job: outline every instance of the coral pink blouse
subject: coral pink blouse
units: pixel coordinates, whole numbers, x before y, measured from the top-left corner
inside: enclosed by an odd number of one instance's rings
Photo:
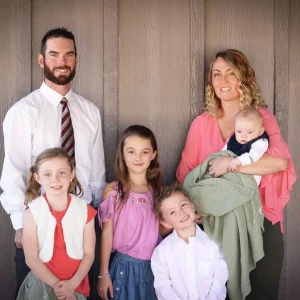
[[[288,158],[289,162],[287,170],[277,173],[262,176],[262,180],[259,187],[265,217],[274,224],[281,221],[281,229],[283,233],[283,209],[290,198],[289,192],[292,188],[292,186],[296,179],[294,165],[288,148],[281,136],[280,130],[276,119],[274,115],[265,109],[259,108],[263,118],[265,129],[269,136],[269,148],[267,152],[273,157]],[[223,141],[220,131],[217,119],[215,119],[207,113],[203,113],[195,119],[192,123],[187,136],[185,147],[183,151],[181,160],[178,167],[176,176],[178,181],[182,183],[189,172],[200,164],[211,154],[215,152],[221,151],[227,140]]]

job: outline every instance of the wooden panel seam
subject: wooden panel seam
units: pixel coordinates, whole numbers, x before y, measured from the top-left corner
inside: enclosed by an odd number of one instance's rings
[[[274,95],[274,112],[278,121],[284,139],[287,140],[288,136],[288,77],[289,73],[288,56],[289,51],[288,47],[289,25],[289,0],[275,0],[275,24],[274,28],[275,34],[275,50],[275,67],[274,86],[275,90]],[[284,235],[284,243],[285,247],[284,256],[284,262],[282,270],[279,291],[279,295],[278,293],[279,300],[286,300],[287,278],[287,248],[287,235]],[[285,232],[287,232],[287,214],[285,208],[284,217],[285,221],[284,222]]]
[[[194,118],[199,114],[202,108],[204,101],[204,80],[205,76],[204,63],[204,21],[205,5],[204,0],[191,0],[190,5],[190,109],[189,122],[191,123]]]
[[[104,123],[104,144],[106,164],[107,181],[111,181],[113,177],[113,172],[114,162],[118,141],[118,77],[119,79],[118,70],[118,13],[119,9],[118,4],[118,0],[104,0],[103,33],[103,43],[104,47],[103,56],[103,81],[104,117],[103,115]]]

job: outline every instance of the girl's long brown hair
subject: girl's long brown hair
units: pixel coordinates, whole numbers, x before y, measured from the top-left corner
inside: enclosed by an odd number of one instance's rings
[[[66,151],[61,148],[51,148],[44,151],[40,154],[37,157],[34,164],[30,169],[28,174],[27,187],[25,194],[25,206],[27,204],[41,195],[41,185],[35,180],[34,175],[35,173],[38,174],[39,169],[42,164],[46,161],[55,158],[59,158],[67,160],[68,164],[71,167],[71,173],[74,169],[71,159]],[[75,175],[68,189],[68,193],[71,193],[77,196],[82,196],[83,192],[82,187]]]
[[[222,107],[221,100],[217,96],[214,90],[212,83],[212,70],[214,62],[219,58],[221,58],[230,65],[234,73],[237,77],[239,81],[237,88],[240,94],[240,102],[241,108],[251,107],[256,109],[259,107],[267,107],[267,106],[262,99],[259,88],[256,82],[255,73],[252,67],[251,67],[247,58],[243,53],[237,50],[233,49],[226,49],[228,50],[221,51],[217,53],[214,59],[211,63],[208,71],[206,83],[204,111],[216,118],[221,118],[224,112]]]
[[[129,173],[127,167],[125,163],[123,151],[125,143],[126,138],[133,136],[137,136],[141,138],[149,140],[154,151],[156,151],[156,156],[151,162],[147,170],[146,175],[146,179],[149,185],[153,192],[154,202],[159,192],[160,188],[162,184],[162,170],[159,163],[157,142],[155,137],[152,131],[148,128],[144,126],[140,125],[132,125],[126,129],[123,133],[117,149],[117,155],[115,165],[115,171],[117,179],[118,185],[119,204],[118,207],[122,207],[127,201],[128,195],[130,188],[130,182]]]

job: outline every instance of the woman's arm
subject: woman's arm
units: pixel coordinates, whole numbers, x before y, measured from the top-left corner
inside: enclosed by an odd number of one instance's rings
[[[253,164],[245,166],[240,166],[238,172],[246,174],[255,175],[266,175],[284,171],[288,168],[288,158],[280,158],[274,157],[265,152],[262,158]],[[209,174],[215,176],[213,177],[218,177],[228,172],[230,161],[234,158],[226,156],[222,156],[209,162],[210,167],[209,168]]]
[[[274,157],[267,153],[265,153],[260,160],[259,160],[253,164],[245,166],[240,166],[239,168],[239,172],[241,173],[253,175],[267,175],[277,173],[283,171],[285,171],[288,167],[288,161],[290,161],[286,158],[280,158]]]
[[[99,278],[98,283],[98,288],[97,286],[99,296],[104,300],[108,299],[107,295],[107,291],[109,290],[110,296],[113,297],[113,291],[112,282],[109,276],[109,261],[112,249],[113,239],[113,221],[114,220],[110,219],[103,223],[101,236],[100,257],[100,276],[104,276],[101,278]]]
[[[23,246],[25,257],[26,263],[33,273],[42,281],[49,286],[54,287],[59,280],[47,267],[40,259],[38,255],[38,247],[37,230],[35,222],[32,215],[31,211],[29,209],[25,211],[23,218],[23,225],[24,223],[22,239],[23,237]]]

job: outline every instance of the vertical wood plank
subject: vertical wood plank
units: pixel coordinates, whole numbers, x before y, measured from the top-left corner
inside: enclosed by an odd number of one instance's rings
[[[299,215],[300,209],[300,183],[299,179],[300,173],[300,163],[299,159],[300,147],[299,120],[300,110],[299,98],[300,66],[300,58],[299,54],[300,44],[300,21],[299,17],[300,13],[300,2],[297,0],[292,0],[288,1],[283,1],[283,3],[289,5],[289,32],[284,41],[284,43],[288,43],[288,55],[285,64],[287,64],[289,69],[287,82],[288,88],[286,95],[285,103],[288,108],[287,117],[288,115],[287,121],[284,116],[284,123],[288,122],[288,143],[291,150],[295,166],[296,174],[298,175],[298,179],[296,183],[293,187],[293,191],[291,195],[291,200],[287,207],[286,244],[286,300],[298,300],[300,293],[300,286],[299,282],[300,274],[300,229],[300,219]],[[281,47],[287,47],[282,45],[281,45]]]
[[[205,0],[191,0],[190,17],[190,32],[191,38],[190,45],[191,43],[190,54],[190,114],[189,118],[190,122],[202,111],[204,101],[205,79],[204,54],[204,43],[205,41],[204,32],[205,20],[204,22]]]
[[[0,79],[0,122],[2,123],[9,108],[17,101],[24,96],[30,91],[31,83],[30,67],[31,63],[31,4],[31,0],[4,0],[0,2],[0,38],[1,42],[0,53],[1,64]],[[1,205],[0,212],[0,258],[1,262],[0,267],[0,274],[2,274],[0,284],[0,289],[1,299],[13,299],[15,288],[15,267],[14,258],[15,254],[14,233],[9,216],[6,214]],[[4,156],[3,133],[1,129],[0,138],[0,151],[1,171]]]
[[[120,5],[119,64],[119,132],[123,131],[126,127],[132,124],[140,124],[150,127],[154,132],[158,141],[160,156],[166,181],[171,183],[175,178],[175,173],[188,128],[190,116],[190,54],[191,50],[190,25],[190,0],[167,0],[163,1],[155,0],[121,0]]]
[[[118,142],[118,4],[119,0],[104,0],[104,23],[103,27],[104,45],[103,71],[104,113],[104,143],[106,163],[107,179],[108,182],[112,181],[114,177],[114,164]]]
[[[288,135],[288,109],[289,105],[287,105],[288,94],[288,86],[289,64],[287,63],[288,57],[289,16],[289,0],[275,0],[275,24],[274,28],[275,38],[275,43],[274,47],[275,55],[275,73],[274,80],[275,78],[274,111],[275,115],[280,127],[283,138],[287,141]],[[287,285],[286,287],[287,272],[290,272],[288,268],[288,261],[289,259],[287,255],[288,251],[287,236],[285,233],[284,238],[285,251],[284,249],[284,259],[278,296],[280,300],[286,300]],[[286,233],[289,229],[287,227],[287,214],[285,213],[285,227]]]

